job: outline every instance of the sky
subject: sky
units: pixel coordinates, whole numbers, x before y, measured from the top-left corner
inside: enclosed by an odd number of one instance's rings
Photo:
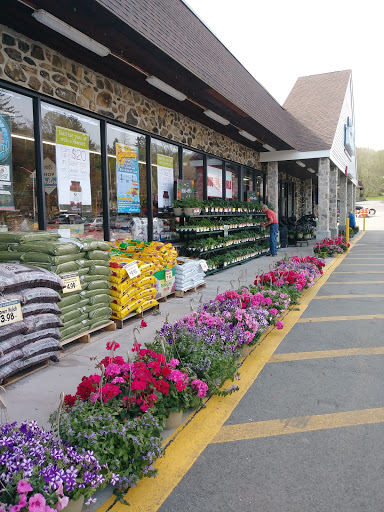
[[[357,147],[365,147],[377,150],[384,149],[384,60],[383,21],[381,0],[322,0],[318,2],[306,0],[185,0],[185,2],[253,76],[282,105],[298,77],[348,69],[352,69],[355,115],[355,142]]]

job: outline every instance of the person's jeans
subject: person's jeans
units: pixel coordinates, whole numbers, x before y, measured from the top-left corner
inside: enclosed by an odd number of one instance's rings
[[[277,240],[278,224],[276,223],[270,225],[270,251],[273,255],[277,254]]]

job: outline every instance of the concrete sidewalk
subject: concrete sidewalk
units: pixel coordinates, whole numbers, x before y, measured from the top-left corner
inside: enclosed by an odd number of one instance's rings
[[[148,327],[140,329],[141,320],[136,320],[114,333],[102,331],[93,336],[90,344],[80,344],[66,345],[59,363],[53,364],[6,387],[6,399],[8,410],[11,421],[22,421],[28,419],[36,419],[41,427],[49,427],[48,417],[58,406],[60,392],[73,394],[84,375],[88,375],[94,372],[95,362],[90,360],[91,357],[103,358],[106,354],[105,343],[113,339],[120,344],[119,352],[124,356],[131,351],[134,341],[132,329],[136,328],[141,332],[136,334],[138,341],[143,344],[147,341],[152,341],[157,331],[162,327],[167,315],[170,322],[174,322],[190,311],[191,303],[196,309],[200,300],[200,294],[191,294],[183,298],[175,298],[160,304],[160,315],[148,314],[145,318]],[[233,287],[237,288],[239,283],[244,285],[253,283],[255,274],[269,270],[277,260],[282,258],[286,255],[313,255],[313,249],[314,241],[310,241],[309,245],[301,248],[291,247],[279,250],[276,257],[262,257],[213,275],[206,278],[206,287],[202,292],[202,300],[207,301],[216,297],[218,289],[222,292]]]

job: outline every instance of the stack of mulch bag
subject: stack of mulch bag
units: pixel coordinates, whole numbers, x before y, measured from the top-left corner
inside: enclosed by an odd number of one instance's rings
[[[81,290],[59,294],[62,300],[60,304],[61,314],[60,318],[63,324],[60,330],[62,342],[77,335],[104,325],[110,321],[111,314],[109,288],[109,276],[111,272],[109,265],[110,255],[108,251],[110,246],[107,242],[90,239],[62,238],[58,235],[47,232],[33,232],[29,233],[0,233],[0,261],[17,261],[42,268],[61,276],[75,272],[79,274],[81,285]]]
[[[58,276],[45,270],[30,266],[13,263],[0,263],[0,305],[9,304],[13,307],[18,307],[18,301],[20,302],[23,319],[12,323],[6,323],[9,319],[6,314],[0,315],[0,382],[18,372],[46,360],[58,361],[58,352],[61,348],[59,328],[62,324],[59,317],[60,310],[57,304],[61,299],[58,291],[62,289],[62,281]]]

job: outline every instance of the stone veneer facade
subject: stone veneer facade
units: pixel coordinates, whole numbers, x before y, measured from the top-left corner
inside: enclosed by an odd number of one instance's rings
[[[183,115],[171,110],[148,98],[75,62],[68,59],[40,43],[31,40],[7,27],[0,25],[0,79],[25,87],[62,101],[102,115],[125,124],[129,127],[135,127],[185,145],[260,170],[259,154],[243,145]]]

